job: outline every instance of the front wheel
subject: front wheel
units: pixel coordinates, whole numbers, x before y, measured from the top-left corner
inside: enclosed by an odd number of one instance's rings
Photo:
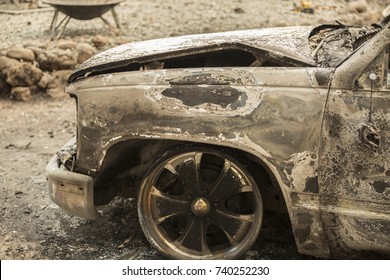
[[[138,212],[141,226],[148,240],[164,255],[170,258],[181,259],[235,259],[244,254],[253,244],[256,240],[261,227],[263,212],[263,205],[259,189],[253,178],[244,166],[229,155],[219,150],[197,147],[199,148],[185,148],[168,153],[149,170],[144,179],[140,189],[138,204]]]

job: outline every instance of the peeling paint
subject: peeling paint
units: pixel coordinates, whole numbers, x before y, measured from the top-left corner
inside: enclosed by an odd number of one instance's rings
[[[301,192],[309,192],[318,193],[318,189],[317,166],[318,166],[317,159],[317,154],[308,152],[304,152],[302,153],[294,154],[289,161],[285,164],[285,168],[284,172],[290,182],[290,184],[294,189],[294,191]]]
[[[195,106],[200,105],[206,103],[210,103],[218,105],[225,109],[227,105],[234,103],[245,93],[231,87],[209,86],[205,87],[195,86],[174,86],[170,88],[163,91],[162,94],[163,96],[179,99],[184,105],[191,106]]]

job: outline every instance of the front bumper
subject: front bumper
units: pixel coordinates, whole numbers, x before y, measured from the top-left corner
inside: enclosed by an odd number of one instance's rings
[[[92,177],[74,172],[66,170],[60,161],[58,156],[56,154],[48,164],[46,168],[47,184],[50,198],[62,209],[69,214],[85,218],[94,219],[97,215],[94,204],[93,193],[93,189],[94,181]],[[65,150],[75,144],[75,138],[73,138],[60,150]]]

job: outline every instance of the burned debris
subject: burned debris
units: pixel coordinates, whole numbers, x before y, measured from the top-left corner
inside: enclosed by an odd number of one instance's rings
[[[58,157],[59,165],[64,167],[65,168],[70,171],[74,171],[74,167],[76,158],[77,147],[76,142],[75,140],[74,142],[61,149],[56,153]]]
[[[357,27],[340,25],[330,26],[320,26],[314,29],[310,35],[309,41],[312,52],[311,54],[319,67],[336,67],[342,62],[354,51],[362,44],[381,29],[377,26]]]

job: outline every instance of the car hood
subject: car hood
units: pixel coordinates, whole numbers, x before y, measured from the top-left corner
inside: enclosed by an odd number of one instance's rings
[[[227,45],[247,46],[272,52],[280,56],[285,56],[302,62],[309,65],[316,65],[310,53],[308,38],[313,27],[282,27],[278,28],[271,28],[247,30],[205,34],[181,36],[130,43],[119,46],[100,53],[94,56],[80,65],[72,74],[69,79],[69,83],[80,77],[89,75],[94,72],[108,71],[116,68],[123,67],[131,63],[151,61],[160,57],[173,57],[185,54],[197,53],[200,49],[217,47]]]

